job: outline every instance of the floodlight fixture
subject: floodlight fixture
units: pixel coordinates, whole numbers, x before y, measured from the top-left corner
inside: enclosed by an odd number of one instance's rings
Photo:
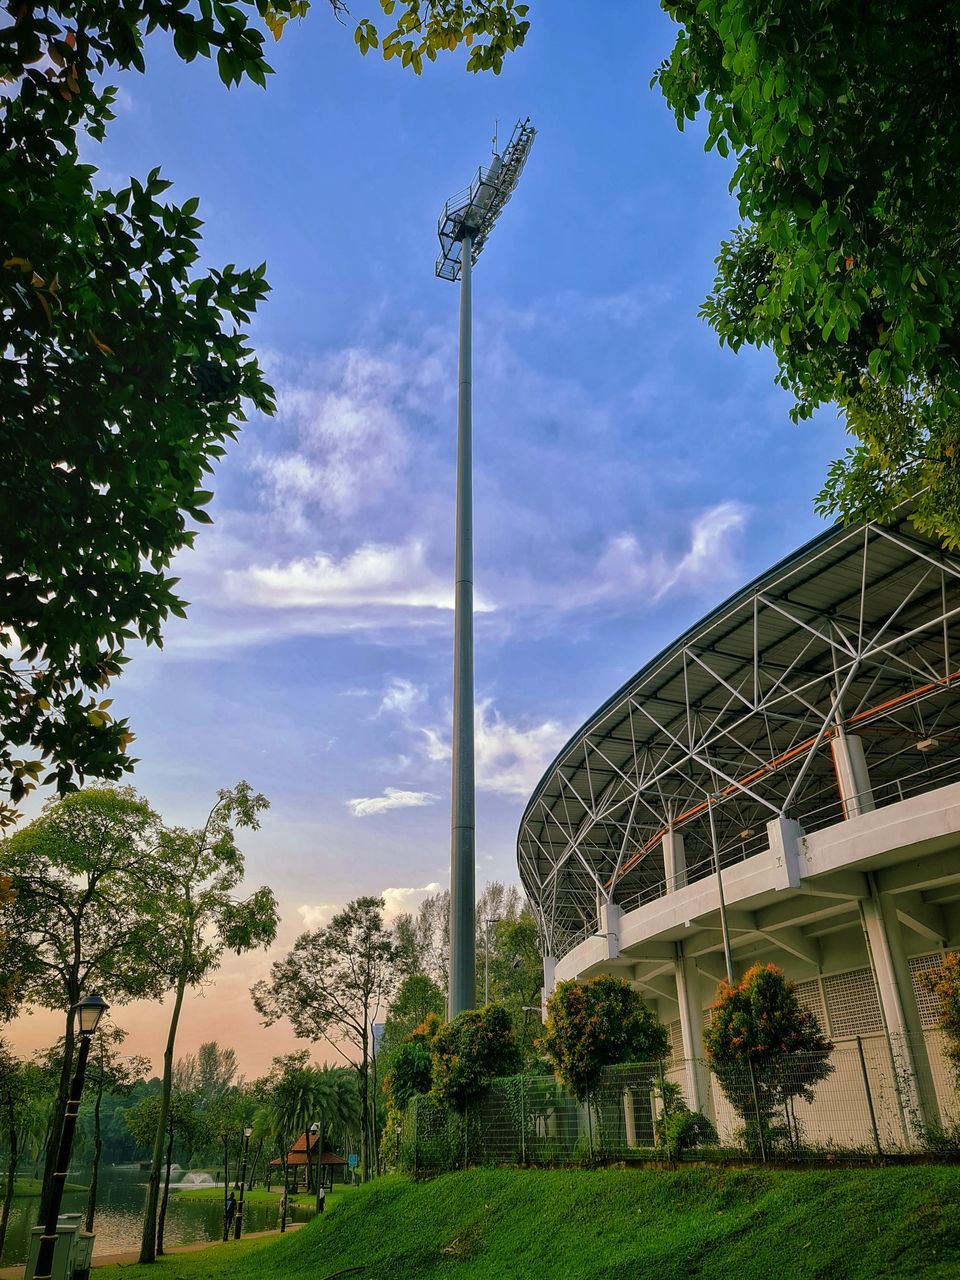
[[[939,740],[933,737],[928,737],[916,742],[916,749],[925,754],[936,750],[939,746]]]
[[[440,252],[435,269],[438,278],[460,282],[455,588],[454,595],[454,665],[452,767],[449,1018],[476,1006],[476,937],[473,593],[472,430],[472,269],[494,225],[515,190],[536,134],[528,118],[518,122],[502,155],[495,151],[489,167],[480,167],[470,186],[447,201],[439,219]]]
[[[450,198],[445,204],[439,220],[438,231],[441,248],[436,265],[436,276],[453,282],[461,277],[464,243],[469,239],[471,265],[475,264],[495,223],[513,194],[537,133],[528,118],[518,122],[502,155],[495,152],[488,167],[480,166],[471,185]]]

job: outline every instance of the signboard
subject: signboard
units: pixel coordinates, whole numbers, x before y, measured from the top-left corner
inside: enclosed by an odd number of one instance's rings
[[[358,1154],[350,1153],[348,1156],[348,1166],[352,1169],[356,1168],[359,1162]]]

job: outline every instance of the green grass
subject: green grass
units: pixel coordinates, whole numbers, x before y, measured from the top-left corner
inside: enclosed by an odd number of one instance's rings
[[[925,1166],[812,1171],[714,1170],[646,1171],[636,1170],[562,1171],[477,1170],[416,1184],[397,1177],[384,1178],[345,1197],[322,1218],[283,1239],[263,1239],[167,1258],[153,1268],[122,1267],[97,1270],[97,1280],[321,1280],[349,1267],[364,1267],[359,1280],[689,1280],[872,1280],[877,1278],[955,1280],[960,1271],[960,1167]]]
[[[40,1179],[22,1177],[17,1176],[15,1183],[14,1197],[38,1197],[41,1192],[42,1183]],[[64,1190],[68,1192],[81,1191],[86,1192],[89,1186],[67,1182]]]

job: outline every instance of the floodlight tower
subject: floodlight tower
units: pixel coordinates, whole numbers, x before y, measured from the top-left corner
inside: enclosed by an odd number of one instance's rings
[[[536,134],[528,118],[518,123],[503,154],[494,153],[489,168],[480,167],[471,186],[446,202],[437,225],[441,248],[436,267],[436,276],[454,282],[460,278],[459,363],[456,538],[451,844],[449,1017],[475,1006],[475,829],[472,460],[471,272],[494,224],[515,189]]]

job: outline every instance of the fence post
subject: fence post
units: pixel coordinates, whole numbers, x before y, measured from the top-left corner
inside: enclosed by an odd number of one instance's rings
[[[661,1113],[663,1121],[664,1143],[666,1150],[666,1156],[668,1161],[672,1160],[671,1153],[668,1120],[668,1113],[664,1087],[665,1083],[664,1064],[661,1057],[658,1062],[660,1077],[660,1083],[659,1087],[660,1097]]]
[[[761,1156],[762,1162],[766,1163],[766,1153],[763,1132],[763,1126],[760,1113],[754,1069],[752,1059],[747,1057],[752,1093],[757,1124],[757,1133],[760,1146]]]
[[[413,1108],[412,1126],[413,1132],[412,1136],[413,1140],[413,1165],[414,1179],[416,1180],[418,1175],[419,1133],[419,1099],[414,1097],[411,1101]]]
[[[521,1137],[521,1163],[526,1164],[526,1122],[525,1099],[525,1077],[521,1074],[520,1081],[520,1115]]]
[[[861,1036],[857,1035],[856,1041],[862,1077],[871,1125],[877,1154],[883,1155],[879,1135],[875,1109],[865,1059]]]
[[[586,1101],[588,1136],[589,1154],[591,1161],[594,1157],[593,1131],[592,1120],[592,1102],[590,1093],[588,1090]]]

